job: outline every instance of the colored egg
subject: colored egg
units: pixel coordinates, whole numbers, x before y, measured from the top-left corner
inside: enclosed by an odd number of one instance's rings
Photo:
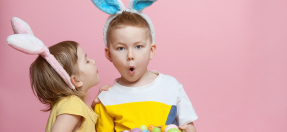
[[[154,128],[156,127],[153,125],[149,125],[148,128],[149,131],[152,131],[153,127]]]
[[[138,128],[135,128],[130,131],[132,132],[142,132],[142,130]]]
[[[174,128],[178,129],[178,127],[176,125],[172,124],[168,125],[167,125],[165,129],[165,132],[167,132],[169,129]]]
[[[144,130],[141,132],[151,132],[148,130]]]
[[[161,128],[161,132],[165,132],[165,129],[167,125],[163,125]]]
[[[176,128],[172,128],[167,131],[168,132],[180,132],[182,131]]]
[[[161,132],[161,129],[157,127],[153,128],[151,132]]]
[[[143,125],[142,124],[139,128],[142,130],[147,130],[147,126]]]

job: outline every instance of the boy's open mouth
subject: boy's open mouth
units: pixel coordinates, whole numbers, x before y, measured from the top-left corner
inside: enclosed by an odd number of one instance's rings
[[[130,74],[134,74],[135,72],[135,68],[132,66],[130,66],[129,72]]]

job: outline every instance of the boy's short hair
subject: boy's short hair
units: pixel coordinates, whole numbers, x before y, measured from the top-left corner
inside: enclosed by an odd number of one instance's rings
[[[123,11],[123,12],[113,19],[110,23],[107,30],[107,45],[109,48],[109,44],[111,39],[111,33],[116,29],[121,27],[118,27],[122,25],[127,26],[133,26],[142,28],[146,29],[146,32],[151,42],[152,40],[152,36],[150,30],[149,24],[147,22],[143,17],[136,13],[134,13],[127,11]]]

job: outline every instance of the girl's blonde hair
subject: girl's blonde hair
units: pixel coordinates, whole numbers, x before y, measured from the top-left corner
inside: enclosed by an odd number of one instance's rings
[[[85,94],[86,93],[82,92],[79,88],[76,88],[76,91],[73,90],[69,88],[69,87],[59,75],[51,66],[42,56],[38,56],[36,60],[31,64],[30,69],[30,81],[33,92],[38,98],[40,102],[47,105],[47,109],[43,110],[44,111],[50,111],[55,103],[60,99],[71,95],[75,95],[82,99],[84,98]],[[79,69],[77,64],[78,58],[77,53],[78,43],[73,41],[64,41],[49,47],[50,52],[56,59],[69,75],[70,76],[74,75],[78,75]]]

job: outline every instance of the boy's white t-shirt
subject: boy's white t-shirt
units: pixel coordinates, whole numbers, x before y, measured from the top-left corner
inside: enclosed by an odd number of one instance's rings
[[[100,100],[109,116],[114,120],[116,131],[117,125],[122,129],[139,127],[141,125],[150,125],[152,124],[156,126],[167,125],[172,124],[181,125],[189,123],[195,121],[198,117],[189,99],[182,86],[174,77],[156,72],[158,75],[156,79],[151,83],[147,85],[139,87],[126,87],[119,84],[115,81],[114,86],[108,90],[110,91],[104,91],[98,96]],[[99,122],[101,122],[101,118],[99,118]]]

